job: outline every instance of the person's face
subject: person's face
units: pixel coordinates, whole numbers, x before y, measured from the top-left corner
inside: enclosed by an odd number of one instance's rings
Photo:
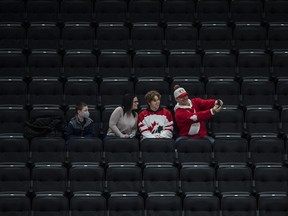
[[[83,118],[87,117],[88,116],[89,118],[89,114],[87,113],[89,113],[88,106],[85,106],[82,108],[83,109],[78,111],[78,115],[82,117]]]
[[[158,110],[160,105],[160,101],[159,97],[155,95],[153,99],[154,100],[152,100],[148,103],[150,107],[150,109],[154,111]]]
[[[133,100],[132,106],[132,110],[137,110],[138,108],[138,106],[139,102],[137,97],[134,97]]]
[[[189,104],[188,99],[188,95],[185,96],[181,98],[180,97],[176,98],[176,102],[180,103],[178,104],[184,106],[190,105]]]

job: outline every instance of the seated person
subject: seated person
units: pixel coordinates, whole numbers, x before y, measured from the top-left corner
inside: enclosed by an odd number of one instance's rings
[[[208,136],[205,124],[205,121],[211,119],[216,113],[220,111],[223,104],[222,100],[208,99],[206,100],[199,98],[188,99],[188,94],[185,89],[180,87],[179,85],[175,85],[174,90],[174,97],[177,103],[174,108],[175,114],[175,120],[177,124],[179,132],[176,141],[185,138],[204,138],[208,139],[212,143],[214,142],[214,138]]]
[[[148,105],[148,108],[144,110],[139,114],[138,119],[138,125],[141,136],[142,139],[149,138],[172,138],[173,134],[173,120],[171,112],[169,110],[160,107],[160,103],[161,95],[156,91],[149,91],[144,97],[144,98]]]
[[[67,139],[69,140],[71,136],[86,137],[91,137],[95,136],[95,130],[94,126],[93,121],[89,116],[90,114],[88,110],[88,106],[86,103],[82,102],[81,102],[77,104],[76,105],[75,110],[76,114],[75,115],[70,121],[68,124],[67,131]]]
[[[134,138],[137,130],[137,125],[138,115],[136,111],[138,108],[138,101],[137,97],[129,94],[125,94],[123,100],[122,105],[116,108],[111,115],[109,122],[109,127],[106,138],[111,138],[115,137],[124,138]]]

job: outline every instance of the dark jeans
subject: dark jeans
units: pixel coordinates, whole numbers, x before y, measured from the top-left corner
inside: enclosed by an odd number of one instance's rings
[[[215,141],[215,139],[213,137],[209,136],[204,136],[203,139],[207,139],[212,145]],[[185,136],[181,136],[177,138],[176,137],[176,142],[179,142],[181,140],[189,139],[189,138]]]

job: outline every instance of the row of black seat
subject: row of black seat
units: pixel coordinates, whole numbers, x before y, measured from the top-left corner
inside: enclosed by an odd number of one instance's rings
[[[286,137],[288,131],[287,122],[287,108],[283,107],[281,111],[277,110],[277,109],[265,106],[250,106],[252,107],[247,107],[245,111],[241,109],[233,107],[229,108],[230,107],[225,108],[210,121],[208,125],[209,133],[214,136],[218,137],[219,136],[255,137],[261,137],[265,136],[274,137]],[[1,106],[0,109],[1,116],[0,117],[0,124],[1,134],[10,133],[23,133],[25,121],[32,120],[38,117],[49,116],[59,116],[65,118],[65,116],[68,122],[75,114],[74,108],[70,108],[66,113],[58,106],[33,106],[31,111],[29,112],[22,107],[24,106]],[[101,112],[94,107],[90,106],[91,117],[94,121],[95,127],[97,133],[96,135],[101,137],[106,134],[109,126],[109,119],[111,114],[114,110],[116,106],[105,107]],[[177,133],[177,127],[175,124],[175,136]],[[171,110],[173,112],[172,107]]]
[[[1,39],[0,48],[37,49],[114,49],[124,49],[128,50],[133,49],[137,50],[142,49],[201,49],[205,50],[210,49],[271,49],[288,49],[287,45],[288,23],[271,24],[268,29],[259,23],[236,23],[233,28],[225,23],[219,23],[207,23],[203,24],[198,28],[189,23],[170,23],[164,28],[155,23],[135,23],[130,29],[122,23],[100,23],[97,28],[92,27],[89,23],[66,23],[62,30],[54,23],[32,23],[30,27],[26,30],[20,23],[1,23],[0,28],[1,32],[0,37]]]
[[[288,168],[280,165],[260,165],[252,169],[246,166],[240,165],[224,165],[220,166],[216,169],[206,165],[185,165],[178,169],[174,166],[157,164],[153,165],[147,165],[142,169],[135,165],[126,165],[122,163],[117,165],[109,165],[106,169],[96,164],[74,164],[68,169],[58,164],[46,163],[48,164],[37,164],[31,169],[19,164],[0,165],[0,170],[1,182],[0,192],[26,192],[33,196],[33,193],[55,191],[62,191],[62,193],[93,192],[109,193],[126,191],[127,192],[144,193],[167,192],[180,194],[193,193],[210,193],[219,195],[234,192],[252,194],[258,194],[266,192],[275,193],[288,193]]]
[[[288,198],[286,194],[265,194],[256,198],[247,194],[236,194],[226,195],[220,198],[210,194],[188,194],[183,198],[171,193],[159,193],[149,194],[146,198],[134,193],[112,193],[107,199],[98,193],[78,193],[69,198],[58,192],[52,193],[38,193],[32,200],[20,193],[13,194],[5,193],[0,194],[0,210],[3,215],[12,213],[16,216],[35,216],[50,215],[67,216],[86,215],[91,214],[99,216],[111,216],[128,215],[141,216],[145,215],[150,216],[168,215],[175,216],[192,216],[190,215],[200,216],[204,214],[217,216],[219,215],[228,216],[232,215],[269,216],[286,216],[288,212],[287,210]],[[133,206],[133,208],[127,208],[127,206]]]
[[[42,0],[41,2],[33,0],[14,0],[12,1],[2,1],[1,6],[1,11],[0,21],[59,21],[57,20],[66,21],[92,21],[92,20],[105,22],[114,21],[159,21],[163,20],[168,21],[193,21],[197,20],[204,21],[226,21],[230,20],[241,21],[261,21],[262,19],[270,21],[287,21],[287,2],[282,0],[274,1],[275,0],[239,1],[233,0],[217,1],[197,0],[199,1],[185,0],[180,0],[176,1],[166,0],[162,1],[158,0],[133,0],[129,1],[123,0],[114,0],[106,1],[100,0],[92,1],[76,0],[72,1],[64,0],[59,1],[51,0]]]
[[[130,54],[123,50],[102,50],[99,55],[90,50],[73,50],[67,51],[64,55],[60,54],[55,50],[34,50],[28,55],[23,54],[21,50],[0,50],[0,56],[1,60],[0,65],[0,76],[12,78],[15,77],[54,77],[58,78],[62,76],[66,78],[92,78],[97,79],[113,77],[139,78],[144,77],[177,78],[190,78],[207,79],[215,77],[236,79],[251,78],[275,78],[280,79],[288,77],[286,72],[288,67],[286,59],[288,55],[286,50],[280,51],[276,51],[270,54],[260,50],[241,51],[237,54],[222,50],[207,51],[201,54],[194,51],[182,51],[176,50],[166,54],[159,50],[154,50],[138,51],[134,54]]]
[[[51,163],[56,162],[70,165],[76,163],[91,163],[108,164],[119,163],[146,164],[154,163],[159,164],[163,163],[184,165],[187,164],[203,164],[207,165],[236,164],[248,165],[269,164],[276,164],[281,165],[287,163],[287,148],[286,141],[279,138],[266,136],[258,137],[252,137],[248,143],[247,139],[236,137],[217,137],[213,147],[208,140],[202,139],[189,139],[176,142],[172,139],[147,139],[140,142],[136,139],[116,139],[102,141],[98,138],[82,139],[84,138],[72,138],[65,146],[65,139],[58,137],[43,137],[33,138],[30,143],[26,138],[5,135],[1,137],[0,141],[1,153],[0,163],[22,163],[32,165],[35,163]]]
[[[134,83],[134,82],[127,79],[105,78],[99,84],[91,79],[87,78],[69,79],[64,83],[56,79],[39,78],[35,78],[28,84],[20,79],[6,78],[0,79],[1,86],[0,96],[1,100],[0,104],[6,106],[20,105],[37,106],[67,106],[71,108],[79,101],[84,101],[93,107],[99,109],[103,109],[104,107],[121,105],[123,97],[126,93],[135,94],[138,98],[140,108],[145,107],[146,103],[143,96],[150,90],[156,90],[162,95],[161,104],[166,107],[170,108],[174,106],[176,102],[173,97],[173,87],[177,84],[185,88],[191,97],[214,98],[221,98],[224,102],[224,106],[246,108],[252,106],[267,106],[279,108],[288,106],[287,88],[288,80],[278,80],[276,83],[267,79],[245,79],[240,83],[232,79],[210,79],[206,84],[196,79],[183,78],[181,79],[174,79],[171,84],[163,79],[150,78],[140,79]]]

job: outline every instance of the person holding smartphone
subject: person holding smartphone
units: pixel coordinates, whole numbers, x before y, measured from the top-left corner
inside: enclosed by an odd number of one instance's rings
[[[177,124],[179,132],[176,141],[183,139],[190,138],[207,138],[212,144],[215,141],[213,137],[208,136],[207,130],[205,125],[205,121],[211,119],[215,114],[221,110],[223,104],[222,100],[209,99],[205,100],[201,98],[194,98],[189,99],[188,94],[185,89],[180,87],[179,85],[174,85],[174,97],[177,103],[174,108],[175,116],[175,120]]]

